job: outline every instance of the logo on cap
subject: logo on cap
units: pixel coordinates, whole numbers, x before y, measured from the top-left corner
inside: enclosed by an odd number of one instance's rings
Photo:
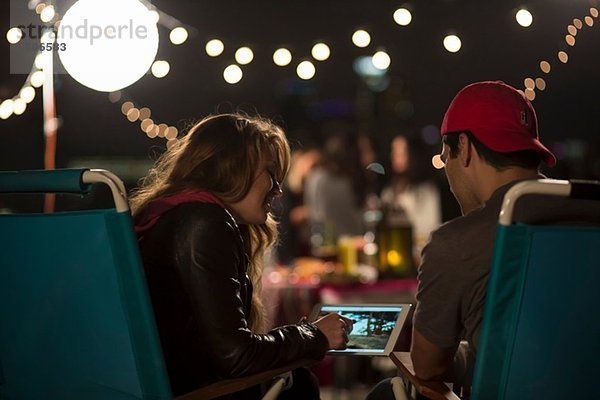
[[[525,126],[529,124],[528,123],[527,112],[524,110],[522,110],[520,114],[521,118],[521,124]]]

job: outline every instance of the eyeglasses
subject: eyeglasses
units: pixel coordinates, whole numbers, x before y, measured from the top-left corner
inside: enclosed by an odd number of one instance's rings
[[[280,184],[277,180],[275,176],[274,172],[269,169],[267,169],[267,174],[268,172],[271,181],[271,185],[269,191],[269,192],[274,191],[281,193],[281,188]]]

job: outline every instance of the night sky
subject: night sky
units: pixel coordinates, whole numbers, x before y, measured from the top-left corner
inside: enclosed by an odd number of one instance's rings
[[[319,143],[332,121],[342,121],[353,129],[375,137],[382,158],[387,157],[388,138],[401,131],[419,135],[426,126],[439,126],[446,107],[460,87],[475,81],[499,79],[523,89],[525,77],[544,77],[548,87],[535,100],[542,139],[565,157],[557,173],[600,178],[600,74],[600,20],[595,18],[593,27],[583,26],[576,36],[576,45],[571,47],[564,43],[568,25],[576,18],[584,20],[595,0],[470,1],[433,0],[412,2],[340,0],[301,1],[221,1],[163,0],[153,2],[159,9],[181,21],[190,30],[190,38],[181,46],[171,45],[166,27],[159,27],[161,41],[157,58],[169,61],[172,71],[164,78],[158,79],[149,74],[123,91],[121,102],[111,104],[106,93],[96,92],[82,86],[67,75],[56,76],[57,107],[62,123],[59,131],[57,159],[59,168],[72,165],[73,160],[92,157],[107,159],[115,156],[147,161],[165,148],[165,139],[148,139],[136,123],[130,123],[120,111],[121,103],[131,99],[137,107],[147,106],[152,109],[154,119],[177,127],[182,131],[193,121],[210,113],[237,109],[252,110],[281,121],[296,145],[304,141]],[[0,169],[30,169],[43,167],[43,145],[41,89],[23,115],[0,121]],[[379,47],[385,48],[392,58],[388,89],[372,93],[352,69],[353,60],[362,55],[371,55]],[[9,46],[4,35],[10,27],[9,2],[3,0],[0,45],[0,100],[17,94],[26,76],[9,74]],[[310,55],[311,46],[321,39],[332,49],[330,60],[316,63],[316,75],[311,81],[302,81],[294,74],[297,61]],[[222,77],[223,68],[233,62],[233,51],[244,44],[250,46],[255,52],[254,62],[243,67],[244,77],[237,85],[227,84]],[[289,47],[295,59],[288,67],[276,67],[271,60],[272,51],[281,46]],[[357,27],[371,32],[372,44],[366,49],[355,48],[349,38]],[[392,19],[393,10],[404,4],[412,10],[413,20],[407,27],[399,27]],[[217,37],[225,42],[226,52],[218,58],[208,57],[204,51],[205,41]],[[524,4],[532,13],[535,20],[530,28],[523,28],[515,22],[515,11]],[[460,35],[462,49],[453,55],[442,47],[442,38],[449,33]],[[550,74],[541,73],[539,65],[540,60],[548,60],[553,67]],[[569,63],[561,64],[556,56],[559,50],[568,51]],[[57,1],[57,9],[64,11],[72,1]],[[584,166],[573,166],[568,157],[580,158]]]

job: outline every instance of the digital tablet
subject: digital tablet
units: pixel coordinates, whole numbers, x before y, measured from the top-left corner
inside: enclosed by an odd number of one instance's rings
[[[411,304],[391,304],[381,305],[377,304],[343,305],[327,305],[317,304],[313,310],[310,320],[314,322],[319,318],[330,313],[337,313],[354,321],[352,329],[348,335],[349,341],[345,350],[329,350],[327,354],[346,355],[368,355],[387,356],[392,352],[410,309]]]

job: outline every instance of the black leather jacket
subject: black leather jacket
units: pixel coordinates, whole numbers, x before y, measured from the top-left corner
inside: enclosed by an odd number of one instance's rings
[[[327,338],[313,325],[308,323],[281,327],[264,334],[254,334],[248,329],[246,318],[251,309],[252,285],[247,274],[248,260],[237,225],[229,213],[216,204],[188,203],[178,206],[161,217],[153,228],[145,234],[140,244],[143,262],[169,376],[174,394],[178,395],[224,378],[238,377],[274,368],[299,359],[322,359],[327,348]]]

